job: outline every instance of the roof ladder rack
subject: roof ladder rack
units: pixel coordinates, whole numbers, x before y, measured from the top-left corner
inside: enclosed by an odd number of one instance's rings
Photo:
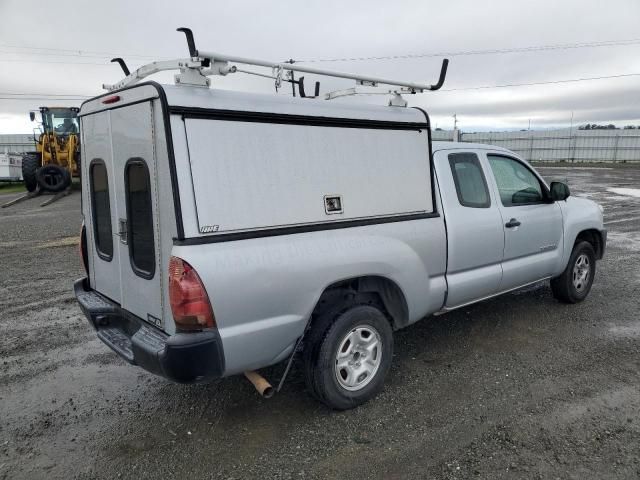
[[[406,102],[401,96],[402,92],[412,94],[438,90],[445,82],[449,59],[443,60],[438,81],[434,84],[425,84],[309,67],[296,64],[292,59],[286,62],[275,62],[230,55],[212,51],[198,50],[191,30],[183,27],[176,30],[185,33],[189,51],[189,58],[154,62],[145,65],[130,73],[123,60],[118,58],[111,61],[119,62],[126,76],[116,84],[104,84],[103,88],[110,91],[120,89],[134,84],[147,77],[160,71],[179,70],[174,79],[176,84],[206,87],[210,86],[209,76],[226,75],[233,73],[244,73],[267,77],[275,80],[277,89],[283,81],[298,84],[302,98],[304,96],[303,77],[294,81],[293,72],[353,80],[357,83],[355,88],[328,93],[323,97],[328,100],[346,95],[369,94],[391,94],[392,98],[389,104],[393,106],[406,106]],[[273,75],[268,75],[239,69],[236,65],[230,63],[272,68]],[[320,86],[316,83],[315,96],[306,98],[317,98]],[[372,87],[382,87],[378,90],[372,90]]]

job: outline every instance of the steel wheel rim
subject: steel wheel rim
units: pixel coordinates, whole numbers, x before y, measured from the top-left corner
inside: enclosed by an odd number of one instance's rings
[[[572,279],[574,288],[579,292],[581,292],[585,290],[589,281],[590,275],[591,266],[589,258],[586,254],[580,254],[577,258],[574,264]]]
[[[341,340],[335,355],[334,370],[337,382],[344,389],[350,391],[357,391],[363,388],[373,380],[381,364],[382,356],[382,341],[379,332],[373,327],[369,325],[360,325],[350,330]]]

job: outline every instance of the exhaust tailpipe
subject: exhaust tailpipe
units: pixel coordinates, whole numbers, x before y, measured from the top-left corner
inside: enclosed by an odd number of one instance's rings
[[[271,384],[262,376],[258,373],[254,371],[247,371],[243,373],[247,379],[252,383],[260,395],[265,398],[271,398],[275,392],[275,391]]]

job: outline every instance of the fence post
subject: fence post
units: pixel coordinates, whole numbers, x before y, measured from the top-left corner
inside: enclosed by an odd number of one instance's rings
[[[613,163],[616,163],[617,161],[618,148],[619,144],[620,136],[622,136],[618,133],[615,137],[614,149],[613,156]]]
[[[529,157],[528,161],[530,162],[533,161],[533,154],[534,138],[532,134],[530,134],[530,148]]]

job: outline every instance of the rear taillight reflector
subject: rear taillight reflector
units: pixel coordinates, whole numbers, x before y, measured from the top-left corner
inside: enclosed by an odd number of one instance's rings
[[[176,326],[180,330],[200,330],[204,328],[215,328],[216,324],[209,298],[202,282],[194,268],[182,259],[172,256],[169,265],[169,295],[172,312]]]
[[[116,95],[105,98],[102,102],[104,104],[112,104],[117,102],[120,101],[121,97],[117,95]]]

